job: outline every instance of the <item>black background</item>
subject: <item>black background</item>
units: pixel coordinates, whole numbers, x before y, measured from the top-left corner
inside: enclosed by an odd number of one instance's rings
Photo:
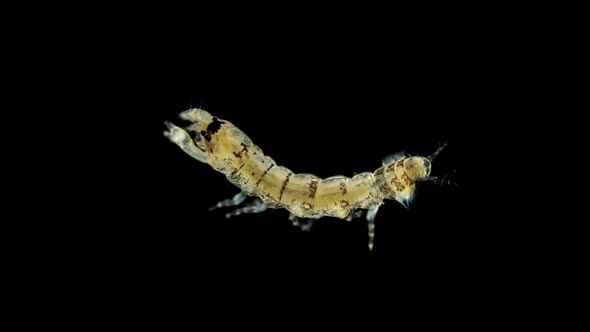
[[[1,237],[4,285],[10,287],[216,287],[391,287],[587,287],[588,224],[584,215],[585,125],[581,111],[587,109],[586,84],[559,82],[337,81],[243,81],[237,80],[145,81],[42,81],[12,82],[3,93],[3,212]],[[449,145],[433,163],[433,174],[441,176],[456,171],[457,189],[426,183],[419,185],[416,200],[408,211],[390,200],[378,211],[376,243],[372,254],[367,249],[366,222],[362,218],[349,223],[329,218],[321,219],[309,234],[292,227],[283,209],[225,219],[222,211],[207,212],[209,206],[238,192],[222,175],[186,155],[162,135],[165,119],[180,124],[177,114],[192,105],[201,107],[241,128],[270,156],[293,171],[311,173],[324,177],[376,170],[384,156],[402,150],[428,156],[446,139]]]
[[[48,3],[44,6],[27,2],[20,8],[5,8],[1,26],[0,95],[2,190],[0,229],[0,297],[10,310],[0,312],[0,320],[23,313],[19,326],[83,321],[84,328],[102,323],[126,328],[161,320],[164,331],[189,318],[189,326],[272,325],[274,331],[298,324],[307,329],[343,326],[363,331],[375,321],[392,328],[407,320],[412,327],[466,325],[472,330],[491,325],[522,327],[552,322],[560,329],[587,311],[587,295],[578,288],[587,286],[588,237],[586,179],[587,125],[582,112],[588,110],[587,83],[538,80],[588,78],[588,53],[585,48],[586,12],[573,6],[500,4],[398,3],[379,7],[359,4],[319,5],[222,4],[219,8],[167,8],[160,3],[123,6]],[[302,233],[290,225],[283,210],[226,220],[221,212],[207,212],[209,206],[238,192],[219,173],[188,157],[162,136],[163,124],[193,104],[237,125],[279,163],[295,171],[327,176],[374,170],[385,156],[403,149],[415,154],[429,154],[444,140],[450,143],[433,165],[434,175],[456,174],[459,189],[422,184],[409,211],[390,201],[379,210],[374,253],[366,249],[366,222],[323,219],[311,233]],[[504,79],[500,81],[454,81],[450,79]]]

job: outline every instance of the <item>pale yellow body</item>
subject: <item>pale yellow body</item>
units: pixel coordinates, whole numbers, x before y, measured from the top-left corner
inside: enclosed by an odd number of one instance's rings
[[[239,187],[246,193],[260,198],[271,207],[287,209],[298,217],[306,217],[331,216],[345,219],[354,209],[375,207],[382,203],[383,197],[375,185],[375,176],[371,173],[362,173],[351,178],[340,176],[322,179],[310,174],[295,174],[287,168],[278,165],[269,157],[264,155],[261,149],[257,146],[252,144],[249,138],[231,123],[225,121],[216,133],[211,136],[211,140],[204,142],[209,151],[209,164],[226,175],[228,179]]]
[[[193,141],[187,132],[167,122],[170,131],[164,133],[188,154],[200,161],[205,162],[224,175],[247,195],[259,197],[264,202],[264,207],[285,208],[297,217],[308,218],[318,218],[324,216],[347,218],[357,209],[369,209],[374,211],[368,214],[370,241],[368,246],[372,249],[373,221],[378,207],[382,204],[384,199],[394,199],[406,206],[413,196],[417,181],[427,178],[430,173],[430,161],[423,157],[394,157],[374,172],[366,172],[351,177],[338,176],[322,179],[310,174],[295,174],[285,167],[279,166],[248,138],[246,134],[229,122],[214,117],[202,109],[192,109],[182,113],[180,117],[193,123],[187,129],[198,134]],[[238,205],[231,202],[224,206]]]

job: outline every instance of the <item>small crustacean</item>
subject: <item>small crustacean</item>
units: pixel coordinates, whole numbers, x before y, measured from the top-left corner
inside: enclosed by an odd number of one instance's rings
[[[396,200],[407,208],[413,197],[417,182],[438,179],[431,176],[431,161],[443,149],[444,145],[429,157],[409,156],[402,154],[392,155],[384,159],[382,166],[375,171],[358,174],[352,177],[336,176],[324,179],[308,174],[295,174],[285,167],[279,166],[269,157],[264,155],[260,148],[252,143],[248,136],[230,122],[218,118],[199,108],[193,108],[181,113],[180,118],[191,123],[185,130],[169,122],[164,123],[169,130],[163,134],[193,158],[208,164],[216,170],[226,175],[227,179],[240,188],[241,192],[232,198],[221,201],[210,209],[240,205],[248,196],[258,197],[253,203],[228,213],[226,217],[247,213],[258,213],[270,208],[286,208],[290,213],[290,221],[305,230],[309,229],[313,221],[325,216],[335,217],[348,220],[360,216],[362,209],[367,209],[366,218],[368,222],[368,241],[369,249],[373,248],[375,229],[374,221],[378,210],[385,199]],[[194,140],[188,132],[196,133]],[[301,222],[299,218],[307,218]]]

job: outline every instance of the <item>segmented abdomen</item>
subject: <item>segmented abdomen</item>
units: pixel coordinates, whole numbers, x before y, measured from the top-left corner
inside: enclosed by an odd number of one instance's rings
[[[311,174],[295,174],[287,168],[278,165],[269,157],[264,155],[261,149],[252,143],[246,135],[230,123],[225,123],[223,130],[217,133],[218,144],[223,144],[225,148],[213,152],[210,156],[210,164],[224,173],[230,181],[239,187],[248,194],[257,196],[272,207],[285,208],[297,216],[306,218],[322,216],[329,216],[344,218],[357,208],[367,208],[379,206],[383,199],[382,195],[375,185],[375,178],[373,174],[368,172],[359,174],[351,178],[340,176],[321,179]],[[224,167],[215,167],[222,162]]]

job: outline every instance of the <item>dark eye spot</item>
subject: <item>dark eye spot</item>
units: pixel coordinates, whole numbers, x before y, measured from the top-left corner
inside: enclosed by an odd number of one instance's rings
[[[211,141],[211,137],[208,132],[202,131],[199,133],[209,142]]]
[[[224,122],[219,120],[218,118],[214,117],[212,122],[208,125],[207,130],[210,134],[214,134],[219,130],[221,126]]]

